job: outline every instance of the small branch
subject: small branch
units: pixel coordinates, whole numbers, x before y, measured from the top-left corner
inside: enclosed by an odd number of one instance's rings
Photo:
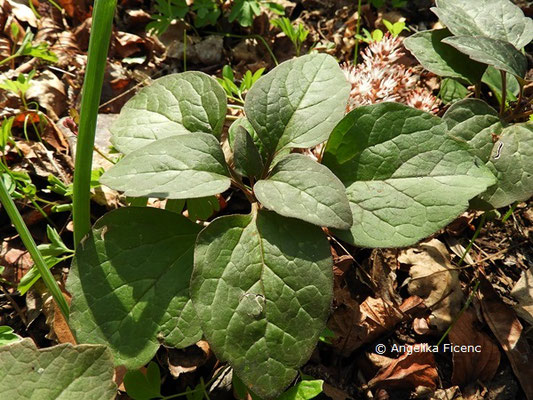
[[[504,116],[503,115],[505,111],[507,96],[507,85],[506,72],[504,71],[500,71],[502,82],[502,95],[500,109],[500,116]]]

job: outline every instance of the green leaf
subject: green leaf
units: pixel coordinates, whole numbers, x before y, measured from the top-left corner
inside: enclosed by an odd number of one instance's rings
[[[442,102],[446,105],[457,102],[467,97],[469,93],[468,89],[455,79],[450,78],[446,78],[441,81],[441,85],[440,90],[438,95]]]
[[[112,137],[111,142],[122,153],[127,154],[156,140],[175,135],[194,132],[210,133],[218,137],[221,133],[226,114],[227,103],[225,91],[216,80],[201,72],[193,71],[177,74],[172,74],[156,80],[149,86],[142,89],[131,99],[123,107],[118,118],[111,128]]]
[[[146,370],[146,374],[144,374],[139,370],[128,371],[124,377],[124,383],[128,396],[135,400],[150,400],[154,398],[162,397],[160,393],[161,379],[159,367],[156,362],[150,362]]]
[[[267,155],[266,151],[260,139],[252,125],[246,117],[240,117],[232,123],[228,131],[228,137],[230,146],[234,149],[234,144],[235,138],[239,129],[239,127],[243,127],[249,134],[252,138],[254,143],[262,156],[262,157],[266,157]]]
[[[79,342],[104,344],[109,346],[115,357],[115,365],[123,365],[130,369],[137,369],[150,361],[162,342],[174,347],[185,347],[198,341],[202,334],[189,298],[189,282],[193,261],[193,248],[199,229],[197,225],[177,213],[148,207],[137,208],[127,207],[112,211],[97,221],[90,234],[76,250],[76,256],[66,285],[72,297],[69,323]]]
[[[75,346],[68,344],[63,344],[42,349],[38,349],[31,339],[27,338],[21,341],[0,347],[0,385],[3,398],[7,399],[64,400],[76,399],[83,400],[111,400],[116,398],[117,388],[113,380],[114,370],[112,356],[105,346],[83,344]]]
[[[489,38],[505,41],[520,49],[530,43],[533,38],[533,21],[525,16],[521,9],[508,0],[436,0],[437,7],[431,9],[455,36],[485,36]]]
[[[252,138],[243,126],[238,126],[233,146],[234,150],[234,156],[235,170],[243,176],[254,177],[260,177],[263,171],[264,165],[260,154]]]
[[[297,218],[316,225],[344,229],[349,229],[353,222],[350,206],[344,185],[328,168],[301,154],[291,154],[278,162],[267,179],[258,181],[254,187],[254,192],[258,200],[267,208],[274,211],[283,216]]]
[[[443,39],[443,43],[449,44],[461,52],[467,55],[473,60],[490,65],[498,69],[512,74],[520,78],[524,78],[527,70],[527,60],[524,55],[510,44],[506,42],[497,39],[493,39],[481,36],[472,37],[468,36],[456,36]]]
[[[229,22],[238,21],[241,26],[246,27],[251,26],[253,23],[254,17],[260,15],[261,9],[258,0],[235,0],[228,18]]]
[[[382,103],[376,105],[360,107],[348,114],[335,129],[327,145],[323,161],[341,180],[347,188],[347,194],[351,204],[354,222],[350,232],[337,232],[338,236],[345,241],[364,247],[398,247],[410,245],[444,227],[468,207],[468,200],[481,193],[489,186],[495,183],[495,177],[469,151],[468,146],[446,135],[446,125],[439,117],[396,103]]]
[[[223,192],[230,187],[230,180],[223,154],[217,139],[213,135],[198,133],[178,135],[158,140],[127,155],[101,177],[101,183],[132,197],[156,197],[174,199],[179,199],[203,197]]]
[[[325,325],[332,299],[332,261],[328,241],[320,228],[295,219],[288,219],[267,211],[260,211],[256,214],[244,216],[237,215],[218,218],[200,233],[195,250],[195,266],[191,280],[191,296],[205,335],[218,359],[229,362],[243,382],[261,397],[272,399],[279,395],[297,375],[297,369],[308,360]]]
[[[312,399],[322,392],[323,386],[324,381],[320,380],[303,380],[288,390],[279,397],[278,400],[307,400]]]
[[[475,83],[480,81],[483,74],[486,69],[486,66],[470,60],[469,57],[447,44],[442,42],[443,39],[451,36],[451,33],[446,29],[439,29],[420,32],[409,37],[404,40],[404,45],[417,59],[424,68],[435,74],[440,76],[460,79],[470,83]]]
[[[483,101],[478,99],[466,99],[452,105],[447,111],[443,117],[449,129],[449,135],[463,140],[467,142],[475,155],[485,162],[488,161],[492,150],[494,146],[493,138],[502,132],[503,126],[496,110]]]
[[[245,104],[246,115],[264,146],[269,157],[285,147],[304,148],[313,146],[326,140],[337,123],[344,115],[350,89],[348,82],[335,59],[327,54],[311,54],[282,63],[268,74],[260,78],[248,93]]]
[[[193,221],[200,220],[204,221],[211,217],[215,212],[220,210],[220,205],[217,196],[208,196],[208,197],[189,199],[187,201],[187,207],[189,218]]]
[[[498,182],[481,195],[480,199],[488,203],[495,208],[499,208],[507,206],[515,202],[528,200],[533,194],[533,123],[529,122],[521,124],[515,124],[504,129],[499,140],[495,143],[490,160],[487,165],[497,178]]]
[[[502,100],[502,80],[501,73],[493,67],[489,66],[486,71],[482,78],[482,82],[488,86],[495,96],[500,104]],[[507,88],[507,101],[516,101],[520,90],[519,84],[516,78],[510,74],[506,74]]]
[[[15,334],[12,328],[8,326],[0,326],[0,347],[3,346],[22,340],[23,339],[19,335]]]

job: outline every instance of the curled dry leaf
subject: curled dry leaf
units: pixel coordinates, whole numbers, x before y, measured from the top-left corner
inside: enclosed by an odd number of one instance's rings
[[[435,326],[438,331],[443,331],[450,325],[455,315],[459,312],[463,296],[460,284],[458,271],[454,271],[445,245],[435,238],[428,242],[420,244],[418,248],[409,249],[402,252],[398,258],[399,263],[411,265],[409,273],[411,279],[408,285],[409,294],[423,297],[426,307],[433,309],[429,321],[430,325]]]
[[[55,74],[48,70],[44,70],[37,78],[32,79],[30,87],[26,93],[26,97],[29,99],[36,100],[39,104],[39,105],[47,110],[47,114],[54,120],[58,120],[60,116],[64,113],[67,107],[67,99],[66,90],[64,84]]]
[[[525,394],[528,400],[533,400],[533,379],[531,379],[531,371],[533,371],[533,351],[527,341],[522,325],[511,308],[502,302],[490,283],[486,278],[481,277],[480,290],[480,299],[481,307],[484,318],[504,350],[511,364],[513,371],[518,379]]]
[[[368,382],[368,385],[373,388],[396,388],[413,389],[421,386],[435,389],[438,376],[435,360],[432,353],[428,352],[417,352],[415,351],[410,354],[406,353],[391,362],[388,366],[384,367],[377,373],[375,377]]]
[[[478,346],[479,352],[457,352],[453,353],[453,366],[452,383],[456,385],[465,385],[479,380],[483,382],[489,382],[494,376],[498,368],[500,360],[500,352],[497,346],[490,338],[487,334],[479,330],[475,313],[469,309],[457,320],[449,334],[450,342],[456,345],[471,345]]]
[[[523,272],[520,278],[513,288],[511,294],[519,303],[513,307],[517,314],[531,325],[533,325],[533,267]]]
[[[169,371],[174,378],[178,378],[183,373],[193,372],[199,367],[205,364],[212,354],[209,344],[205,341],[199,341],[198,343],[183,349],[179,349],[169,348],[165,358],[169,369]]]
[[[336,334],[332,342],[333,347],[344,355],[348,355],[363,344],[372,342],[404,320],[408,319],[410,315],[419,311],[423,308],[422,300],[416,296],[412,296],[408,298],[399,306],[388,303],[382,299],[368,297],[360,306],[356,301],[352,300],[346,301],[334,311],[328,323],[328,327]]]

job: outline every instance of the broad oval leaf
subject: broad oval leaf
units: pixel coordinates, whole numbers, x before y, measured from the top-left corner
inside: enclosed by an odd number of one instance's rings
[[[508,0],[436,0],[437,7],[432,10],[455,36],[483,36],[508,42],[519,49],[530,43],[533,38],[533,21],[525,16],[521,9]]]
[[[471,148],[473,153],[483,161],[487,162],[494,146],[493,138],[499,135],[503,129],[503,125],[496,111],[485,102],[478,99],[466,99],[456,103],[449,108],[443,117],[447,125],[449,130],[448,134],[461,139],[467,142]]]
[[[158,140],[127,155],[101,177],[100,182],[118,191],[123,191],[126,196],[137,197],[155,197],[173,199],[182,199],[204,197],[220,193],[228,189],[231,183],[224,156],[217,139],[212,134],[198,133],[178,135]]]
[[[304,148],[313,146],[326,140],[334,127],[344,116],[350,88],[349,84],[335,59],[327,54],[311,54],[284,62],[257,81],[247,94],[245,104],[246,115],[264,146],[269,157],[285,147]]]
[[[27,338],[21,341],[0,347],[0,383],[2,398],[6,399],[67,400],[75,399],[84,400],[111,400],[116,398],[117,388],[113,381],[114,371],[113,359],[111,354],[105,346],[84,344],[80,345],[62,344],[42,349],[38,349],[31,339]]]
[[[467,145],[447,136],[445,123],[439,118],[427,113],[397,103],[382,103],[376,105],[360,107],[348,114],[334,130],[326,148],[323,161],[345,184],[353,215],[354,223],[349,232],[336,232],[340,238],[354,244],[366,247],[398,247],[410,245],[444,227],[468,207],[468,201],[496,182],[495,178],[485,166],[470,153]]]
[[[264,167],[262,158],[259,151],[252,138],[245,128],[241,126],[239,126],[235,135],[235,139],[233,144],[234,152],[234,162],[236,171],[243,176],[254,177],[260,177]]]
[[[519,78],[524,78],[527,70],[527,60],[524,55],[509,43],[496,39],[480,36],[471,37],[469,36],[456,36],[443,39],[443,43],[449,44],[461,52],[467,55],[473,60],[490,65],[499,70],[505,71]]]
[[[527,201],[533,194],[533,123],[516,124],[505,128],[501,134],[499,139],[494,145],[490,159],[487,165],[497,178],[498,180],[497,184],[491,187],[484,193],[480,197],[481,200],[488,203],[495,208],[500,208],[511,204],[517,201]]]
[[[112,137],[111,142],[122,153],[127,154],[156,140],[179,134],[198,132],[213,134],[218,137],[221,133],[227,110],[227,99],[224,90],[216,80],[201,72],[194,71],[174,74],[157,79],[149,86],[142,89],[124,105],[118,118],[111,128]]]
[[[439,29],[420,32],[409,37],[404,40],[404,45],[417,59],[424,68],[435,74],[440,76],[460,79],[470,83],[476,83],[480,81],[486,68],[486,65],[471,61],[469,57],[449,45],[442,42],[443,39],[452,36],[448,29]]]
[[[353,222],[350,206],[344,185],[328,168],[301,154],[291,154],[277,163],[267,180],[259,180],[254,187],[255,196],[265,207],[287,217],[294,217],[311,223],[315,225],[343,229],[349,229]]]
[[[295,219],[288,219],[267,211],[259,211],[256,215],[227,216],[216,219],[200,233],[195,251],[195,266],[191,281],[191,297],[206,337],[218,359],[231,363],[235,372],[249,388],[261,397],[269,399],[276,398],[291,382],[297,374],[297,369],[308,360],[325,325],[332,299],[332,261],[328,241],[320,228]]]
[[[115,357],[115,365],[125,365],[128,369],[137,369],[149,362],[162,342],[174,347],[184,347],[192,344],[201,338],[201,330],[189,298],[189,282],[193,264],[194,245],[200,227],[177,213],[148,207],[128,207],[111,211],[97,221],[89,235],[79,246],[66,285],[72,297],[69,323],[79,342],[105,344],[110,348]]]

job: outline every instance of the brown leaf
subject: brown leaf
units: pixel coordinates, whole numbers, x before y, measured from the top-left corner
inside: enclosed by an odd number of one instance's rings
[[[511,294],[518,302],[518,304],[514,306],[516,313],[531,325],[533,325],[533,266],[526,271],[523,271],[519,280],[512,289]]]
[[[193,372],[199,367],[205,364],[207,360],[211,357],[211,352],[210,347],[206,341],[200,341],[192,346],[190,346],[184,349],[177,349],[169,348],[166,356],[166,360],[170,373],[174,378],[178,378],[183,373]]]
[[[533,400],[533,380],[531,377],[531,371],[533,371],[533,352],[528,343],[522,325],[511,308],[502,302],[490,283],[485,277],[481,276],[480,291],[480,302],[484,318],[504,350],[528,400]]]
[[[456,345],[471,345],[478,346],[479,352],[453,352],[453,366],[452,383],[456,385],[465,385],[479,380],[483,382],[490,381],[495,375],[499,365],[500,359],[500,352],[497,345],[493,342],[487,334],[479,330],[475,313],[469,309],[457,320],[449,334],[450,342]]]
[[[460,284],[458,271],[454,270],[450,260],[448,252],[444,244],[436,239],[420,244],[418,248],[404,250],[398,258],[399,262],[412,265],[409,271],[411,279],[408,285],[409,293],[423,298],[426,306],[433,310],[429,320],[430,325],[435,326],[438,331],[443,331],[451,324],[453,317],[459,312],[463,296]]]
[[[427,387],[435,389],[438,375],[434,358],[431,352],[416,352],[406,353],[391,362],[388,366],[383,368],[377,373],[375,377],[368,382],[369,387],[380,388],[386,388],[384,387],[394,388],[413,389],[419,386]]]
[[[49,117],[57,121],[61,115],[67,110],[67,98],[65,86],[62,81],[58,79],[56,75],[48,70],[46,70],[41,72],[39,76],[33,79],[32,79],[30,87],[26,93],[26,97],[37,101],[41,107],[45,108]]]

